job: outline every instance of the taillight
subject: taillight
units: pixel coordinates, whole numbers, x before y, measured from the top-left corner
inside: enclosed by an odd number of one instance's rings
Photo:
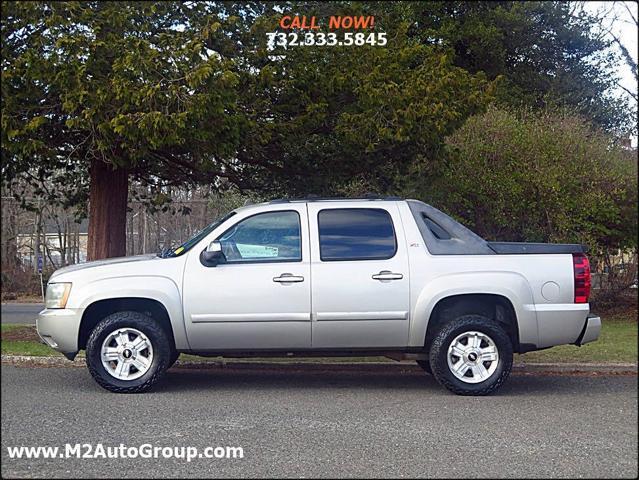
[[[573,256],[574,284],[574,303],[588,303],[588,298],[590,294],[591,284],[591,277],[589,260],[585,254],[581,253],[574,253]]]

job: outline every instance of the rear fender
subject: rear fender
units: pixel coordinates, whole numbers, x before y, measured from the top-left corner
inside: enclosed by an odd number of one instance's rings
[[[532,291],[527,281],[521,274],[514,272],[465,272],[441,276],[428,283],[418,296],[412,315],[409,336],[409,345],[416,347],[423,346],[430,317],[438,302],[450,296],[469,294],[489,294],[502,296],[509,300],[514,309],[517,321],[520,344],[538,344],[538,327]]]

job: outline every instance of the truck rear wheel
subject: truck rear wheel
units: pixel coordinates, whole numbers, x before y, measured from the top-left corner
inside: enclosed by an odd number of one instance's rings
[[[168,336],[161,326],[142,313],[130,311],[124,311],[109,315],[98,323],[89,336],[86,348],[86,360],[90,373],[99,385],[110,391],[118,393],[137,393],[146,391],[158,381],[169,366],[172,352]]]
[[[461,395],[487,395],[497,390],[509,376],[512,367],[513,349],[509,336],[497,322],[480,315],[464,315],[443,325],[436,334],[431,345],[429,357],[433,374],[439,383],[452,392]]]

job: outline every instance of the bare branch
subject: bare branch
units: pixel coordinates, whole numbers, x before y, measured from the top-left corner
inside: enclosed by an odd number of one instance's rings
[[[636,101],[638,101],[638,97],[637,93],[634,93],[628,89],[620,83],[617,83],[617,85],[625,91]]]
[[[635,25],[639,26],[638,18],[634,16],[634,15],[628,4],[630,2],[622,2],[622,3],[629,15],[632,19],[633,20]]]

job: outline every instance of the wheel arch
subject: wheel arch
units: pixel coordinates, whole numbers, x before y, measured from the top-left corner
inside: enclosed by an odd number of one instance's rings
[[[145,297],[115,297],[95,301],[87,306],[84,310],[80,324],[78,335],[78,349],[85,349],[87,341],[92,330],[101,320],[114,313],[121,311],[133,311],[146,314],[159,324],[166,332],[172,345],[176,346],[175,336],[170,316],[168,311],[164,304],[156,299]]]
[[[423,345],[428,350],[435,335],[440,326],[460,316],[472,314],[481,315],[491,319],[503,326],[511,340],[514,351],[518,352],[522,350],[520,342],[518,318],[514,306],[510,299],[503,295],[491,293],[463,293],[444,297],[437,301],[432,310],[428,319]]]
[[[86,347],[86,325],[93,326],[96,312],[104,317],[103,312],[114,305],[134,311],[145,311],[158,312],[158,316],[164,321],[168,318],[170,326],[170,334],[176,348],[182,352],[190,349],[186,334],[180,289],[174,280],[169,277],[153,275],[138,275],[134,276],[114,276],[87,282],[78,282],[73,288],[69,299],[70,307],[82,312],[82,318],[77,332],[78,350]],[[154,309],[148,311],[148,305],[155,305]],[[146,302],[147,310],[143,310]],[[86,319],[90,320],[85,326]]]
[[[450,302],[459,302],[466,307],[465,313],[478,313],[477,309],[471,309],[470,304],[474,303],[480,306],[480,312],[486,310],[481,308],[483,303],[494,304],[498,299],[504,305],[509,305],[512,320],[517,332],[516,342],[513,346],[515,350],[524,349],[530,350],[538,344],[538,328],[532,290],[526,278],[517,272],[507,271],[472,271],[470,272],[458,272],[439,276],[429,282],[417,293],[411,312],[411,320],[409,336],[409,345],[413,347],[424,347],[427,333],[432,327],[438,310]]]

